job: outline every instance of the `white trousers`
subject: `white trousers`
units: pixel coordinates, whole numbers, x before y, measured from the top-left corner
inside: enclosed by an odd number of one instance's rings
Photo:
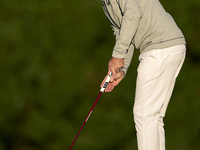
[[[179,73],[184,61],[185,57],[186,49],[185,45],[179,45],[163,49],[152,50],[144,53],[139,56],[140,63],[138,67],[138,73],[136,85],[136,90],[134,106],[133,113],[134,111],[134,118],[137,134],[138,150],[165,150],[165,138],[163,118],[164,118],[167,107],[172,94],[176,79]]]

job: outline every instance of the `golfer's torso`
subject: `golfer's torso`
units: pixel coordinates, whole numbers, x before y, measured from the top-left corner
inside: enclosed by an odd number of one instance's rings
[[[185,40],[183,35],[179,28],[177,26],[173,19],[164,9],[158,0],[134,0],[136,1],[141,12],[140,22],[135,34],[133,38],[132,42],[138,50],[139,48],[141,52],[147,51],[153,49],[157,49],[164,48],[180,44],[185,44]],[[112,26],[119,29],[120,30],[122,22],[123,14],[125,13],[126,9],[126,2],[129,0],[104,0],[103,4],[103,8],[106,15]],[[137,7],[135,6],[127,6],[130,7]],[[139,14],[135,14],[136,16]],[[137,27],[132,27],[135,28]]]

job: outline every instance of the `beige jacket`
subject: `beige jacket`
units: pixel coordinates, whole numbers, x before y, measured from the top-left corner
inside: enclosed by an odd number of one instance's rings
[[[113,30],[116,37],[116,42],[113,51],[112,56],[118,58],[124,58],[125,62],[125,66],[122,70],[126,72],[130,64],[132,57],[135,46],[142,53],[151,50],[156,49],[160,49],[182,44],[186,44],[185,39],[181,31],[177,26],[175,22],[171,16],[166,12],[158,0],[103,0],[103,8],[106,16],[110,22]]]

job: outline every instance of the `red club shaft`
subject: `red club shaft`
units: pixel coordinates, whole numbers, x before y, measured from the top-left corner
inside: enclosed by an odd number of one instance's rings
[[[97,98],[89,112],[85,120],[80,129],[73,142],[69,150],[71,150],[80,133],[85,124],[88,120],[90,116],[91,115],[94,108],[98,101],[100,97],[103,92],[100,92]]]

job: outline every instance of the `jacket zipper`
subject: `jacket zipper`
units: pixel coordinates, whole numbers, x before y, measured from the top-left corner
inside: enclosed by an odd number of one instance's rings
[[[107,5],[110,4],[111,4],[110,1],[111,0],[105,0],[107,1]]]
[[[112,25],[119,29],[121,28],[115,23],[115,22],[112,18],[106,6],[106,4],[107,3],[103,2],[103,8],[107,15],[107,17],[109,21],[111,24]],[[107,4],[110,4],[110,2],[109,0]]]

